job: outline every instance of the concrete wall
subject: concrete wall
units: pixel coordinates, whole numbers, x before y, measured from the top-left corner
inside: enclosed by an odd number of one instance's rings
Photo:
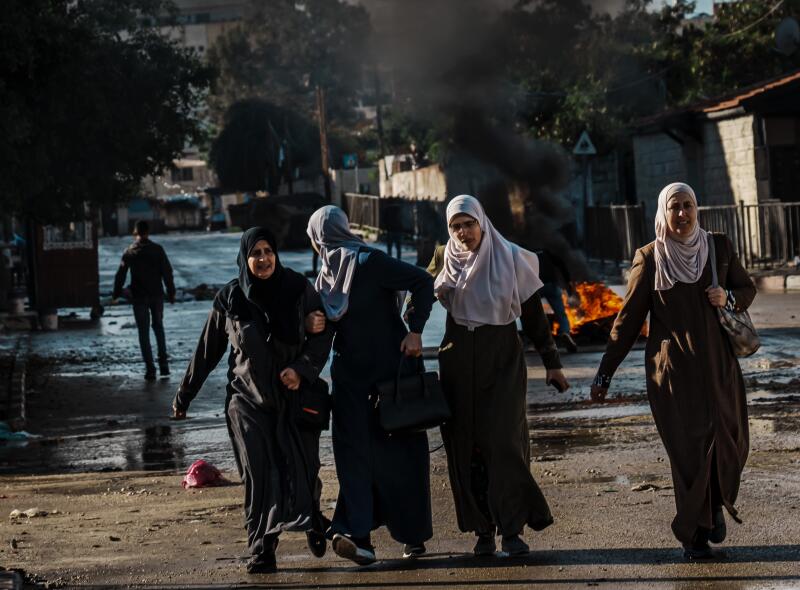
[[[747,204],[757,204],[757,187],[755,163],[755,152],[752,115],[745,115],[736,118],[716,121],[708,121],[703,124],[703,158],[704,182],[702,204],[709,205],[735,204],[742,200]]]
[[[332,203],[341,207],[343,193],[358,193],[375,195],[379,194],[378,170],[377,167],[369,167],[365,168],[345,169],[331,170],[331,181]]]
[[[688,172],[687,165],[681,145],[665,134],[651,134],[634,137],[634,156],[637,200],[645,204],[645,210],[646,226],[652,228],[652,221],[655,215],[659,193],[667,184],[677,181],[686,181]]]
[[[380,187],[380,196],[401,196],[416,199],[446,200],[448,193],[448,183],[443,170],[438,164],[404,172],[394,172],[387,180],[384,166],[379,163]]]

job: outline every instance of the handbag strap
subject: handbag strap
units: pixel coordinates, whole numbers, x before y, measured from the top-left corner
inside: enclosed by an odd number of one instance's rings
[[[709,247],[709,254],[711,266],[712,276],[712,287],[715,288],[719,286],[718,281],[715,245],[715,241],[711,232],[707,232],[707,235]]]
[[[421,374],[423,371],[418,370],[420,369],[421,357],[411,357],[403,353],[400,360],[396,377],[395,388],[395,401],[396,403],[400,401],[401,397],[400,381],[404,364],[407,359],[411,360],[416,358],[417,362],[418,372]]]

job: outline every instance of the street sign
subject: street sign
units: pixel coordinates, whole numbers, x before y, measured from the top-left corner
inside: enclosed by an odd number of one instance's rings
[[[573,150],[573,155],[582,155],[587,156],[592,155],[596,155],[597,151],[590,138],[587,131],[584,130],[577,142]]]
[[[358,165],[358,155],[355,153],[348,154],[343,154],[343,168],[348,169],[356,168]]]

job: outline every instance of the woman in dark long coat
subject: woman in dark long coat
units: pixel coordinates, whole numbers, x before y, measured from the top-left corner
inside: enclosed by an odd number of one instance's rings
[[[181,420],[209,374],[229,349],[226,417],[239,471],[245,485],[245,514],[249,550],[252,556],[246,567],[249,573],[275,572],[278,536],[283,530],[306,530],[310,551],[319,558],[324,554],[326,542],[323,533],[328,523],[319,510],[321,483],[319,479],[319,430],[301,428],[295,418],[299,407],[298,391],[301,387],[319,386],[318,376],[327,360],[331,343],[331,332],[326,327],[319,296],[309,282],[299,274],[281,265],[274,237],[266,228],[253,228],[243,233],[238,257],[239,275],[218,292],[196,349],[173,403],[174,416]]]
[[[601,402],[605,397],[613,374],[634,343],[648,314],[650,318],[649,333],[645,354],[647,392],[654,419],[670,460],[677,512],[672,524],[673,533],[683,545],[687,560],[714,557],[708,542],[721,543],[727,535],[723,507],[738,521],[735,503],[749,447],[748,418],[744,385],[740,367],[719,321],[717,308],[729,305],[737,311],[747,309],[756,295],[755,286],[742,266],[729,239],[721,234],[709,234],[701,229],[697,221],[697,202],[693,189],[684,183],[674,183],[664,188],[659,197],[656,219],[656,240],[636,251],[624,303],[616,319],[592,389],[592,398]],[[708,240],[713,236],[720,287],[712,288]]]
[[[337,207],[325,206],[310,217],[308,231],[313,247],[319,252],[322,265],[315,286],[321,294],[327,317],[335,333],[331,371],[333,386],[333,448],[340,490],[331,528],[333,534],[332,547],[337,554],[361,565],[372,563],[376,558],[369,536],[373,529],[385,524],[394,540],[404,544],[404,557],[413,557],[425,552],[424,542],[432,536],[428,444],[426,432],[390,437],[380,427],[375,410],[374,387],[379,382],[396,378],[402,355],[415,357],[421,355],[421,335],[434,301],[431,277],[424,270],[397,260],[366,246],[362,240],[351,233],[345,213]],[[400,315],[400,291],[410,291],[411,299],[407,330]],[[405,364],[415,365],[416,359]]]
[[[538,276],[538,259],[536,255],[504,239],[491,224],[478,200],[471,196],[461,195],[453,199],[446,208],[450,240],[437,250],[428,271],[436,277],[435,293],[448,312],[446,330],[439,353],[441,382],[453,414],[452,418],[442,429],[459,529],[477,534],[476,555],[494,555],[496,530],[502,537],[502,550],[509,555],[523,555],[530,549],[520,536],[526,524],[538,532],[553,523],[548,505],[530,470],[529,434],[526,411],[527,371],[516,322],[519,317],[525,332],[533,341],[547,369],[547,380],[564,390],[570,387],[562,372],[559,356],[537,290],[543,285]]]

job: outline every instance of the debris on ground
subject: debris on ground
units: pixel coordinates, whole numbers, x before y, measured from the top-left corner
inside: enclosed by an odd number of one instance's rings
[[[48,516],[48,512],[44,510],[40,510],[39,508],[31,508],[23,511],[16,509],[12,510],[9,516],[10,519],[18,519],[24,517],[28,518],[43,517]]]

